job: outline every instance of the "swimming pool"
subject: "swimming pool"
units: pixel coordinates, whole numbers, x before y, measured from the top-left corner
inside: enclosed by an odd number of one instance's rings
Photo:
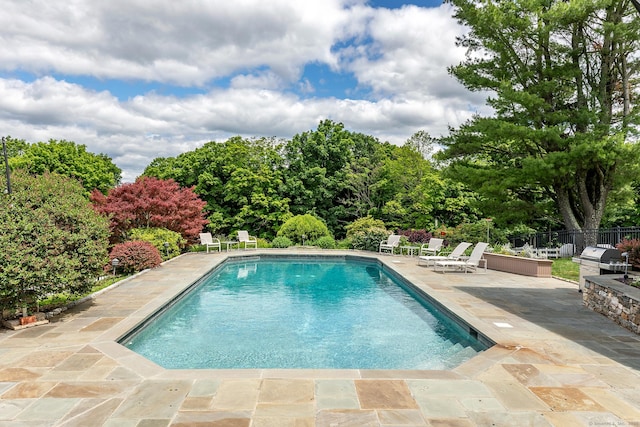
[[[250,259],[228,260],[209,274],[177,301],[173,301],[142,326],[119,340],[123,345],[168,369],[212,368],[217,369],[269,368],[358,369],[450,369],[487,348],[464,328],[421,298],[404,281],[387,271],[380,262],[354,257],[304,257],[288,258],[263,256]]]

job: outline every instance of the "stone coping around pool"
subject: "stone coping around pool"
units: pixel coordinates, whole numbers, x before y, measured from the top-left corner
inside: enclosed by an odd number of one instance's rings
[[[18,331],[0,329],[0,425],[113,426],[173,425],[292,426],[368,425],[373,427],[404,426],[521,426],[640,425],[640,398],[636,390],[640,379],[640,337],[585,307],[575,285],[553,279],[519,276],[489,270],[488,274],[452,274],[445,277],[416,265],[415,259],[401,256],[378,256],[381,262],[394,266],[407,279],[456,313],[482,326],[481,330],[498,344],[450,371],[335,370],[166,370],[113,341],[225,258],[224,254],[202,254],[185,255],[169,265],[147,271],[134,279],[54,318],[50,324]],[[359,254],[355,251],[317,251],[321,254],[334,253]],[[270,253],[289,252],[272,249]]]
[[[241,262],[262,258],[291,257],[301,259],[319,258],[326,259],[350,259],[376,263],[383,269],[411,286],[419,294],[473,336],[477,337],[480,343],[488,347],[487,351],[500,340],[504,340],[498,330],[492,331],[483,330],[479,327],[482,323],[451,301],[442,302],[440,297],[433,296],[425,287],[416,285],[411,277],[402,274],[396,268],[398,264],[413,264],[412,260],[399,257],[383,257],[374,252],[358,251],[331,251],[319,250],[302,254],[292,252],[286,249],[259,249],[207,255],[215,258],[212,263],[198,270],[200,274],[196,277],[186,277],[182,284],[174,284],[159,296],[102,334],[94,345],[107,355],[116,358],[126,365],[131,363],[130,369],[137,371],[148,372],[153,376],[172,376],[185,374],[191,378],[190,372],[210,371],[213,376],[229,374],[250,378],[261,378],[268,377],[284,370],[262,369],[229,370],[211,369],[186,370],[174,369],[166,369],[160,366],[120,344],[151,320],[160,315],[173,304],[201,283],[206,277],[226,262]],[[422,371],[408,370],[402,375],[396,370],[397,377],[406,378],[422,378]],[[339,372],[341,376],[350,377],[354,375],[361,377],[360,370],[329,370],[331,372]],[[304,377],[307,370],[289,369],[289,377]],[[181,256],[193,256],[199,253],[188,253]]]

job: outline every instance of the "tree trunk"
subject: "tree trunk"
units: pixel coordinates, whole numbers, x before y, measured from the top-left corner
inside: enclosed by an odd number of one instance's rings
[[[556,201],[559,210],[562,216],[565,227],[569,230],[581,230],[581,226],[573,210],[569,192],[565,187],[560,186],[556,186],[554,189],[556,197]]]
[[[608,194],[608,189],[600,183],[597,191],[587,189],[586,177],[578,177],[578,182],[577,186],[579,190],[578,198],[583,211],[576,213],[573,207],[577,204],[572,201],[570,191],[564,187],[558,185],[555,189],[557,204],[567,230],[575,230],[584,232],[584,246],[595,246],[597,243],[597,233],[604,211],[605,204]],[[590,199],[590,195],[594,196],[595,200]]]

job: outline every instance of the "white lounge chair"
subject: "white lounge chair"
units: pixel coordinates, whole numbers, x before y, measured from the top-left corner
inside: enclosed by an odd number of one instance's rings
[[[255,248],[257,248],[257,238],[249,235],[247,230],[239,230],[238,233],[238,239],[239,243],[244,243],[244,248],[246,249],[251,245]]]
[[[428,255],[437,256],[440,251],[442,247],[443,243],[443,239],[437,238],[431,238],[428,243],[421,246],[420,253],[419,255]]]
[[[418,265],[424,262],[427,266],[431,263],[434,263],[438,261],[458,260],[471,245],[471,243],[466,242],[462,242],[457,245],[449,255],[427,255],[418,257]]]
[[[219,239],[215,238],[212,237],[211,233],[206,232],[208,233],[200,233],[199,235],[201,244],[206,246],[206,250],[208,254],[210,248],[217,248],[221,253],[221,243]]]
[[[383,251],[388,251],[392,254],[393,254],[395,249],[399,246],[401,236],[399,235],[391,234],[386,241],[384,241],[380,242],[379,249],[379,253],[383,253]]]
[[[470,270],[476,271],[482,259],[484,253],[488,246],[488,243],[478,242],[474,248],[471,254],[467,260],[454,260],[436,261],[433,269],[437,272],[440,267],[444,273],[447,269],[462,270],[466,273]],[[484,265],[485,272],[487,269],[486,262],[485,260]]]

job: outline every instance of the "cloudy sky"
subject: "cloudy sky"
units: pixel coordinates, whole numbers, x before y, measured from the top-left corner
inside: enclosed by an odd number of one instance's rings
[[[65,139],[86,145],[90,152],[107,154],[123,170],[123,182],[133,181],[154,158],[179,155],[213,140],[223,141],[233,135],[289,137],[313,129],[325,118],[344,123],[346,129],[375,136],[399,145],[420,129],[438,137],[485,108],[483,96],[469,92],[447,74],[447,67],[464,59],[464,50],[455,46],[455,38],[465,31],[451,18],[452,8],[435,0],[411,1],[337,0],[108,0],[0,0],[0,134],[32,142]]]

